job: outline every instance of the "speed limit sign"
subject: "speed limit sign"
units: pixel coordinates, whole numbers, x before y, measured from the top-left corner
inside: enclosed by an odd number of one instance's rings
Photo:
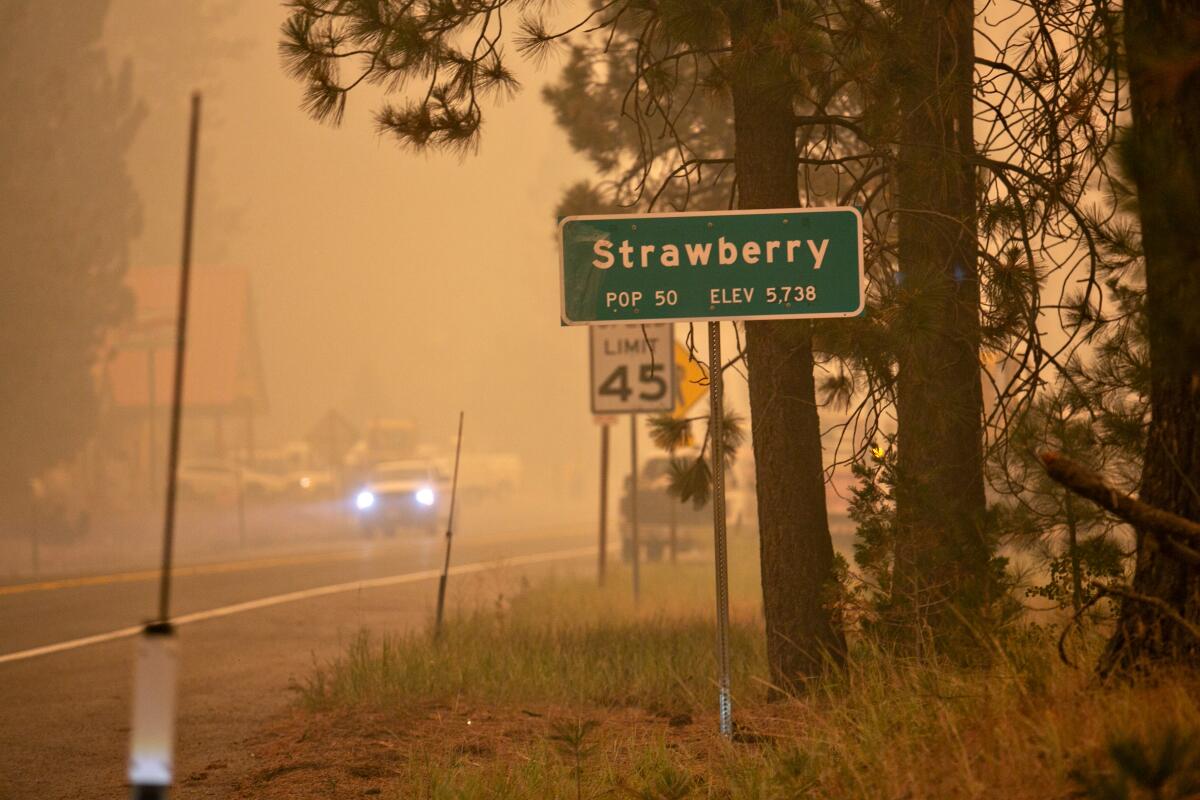
[[[663,324],[589,326],[591,357],[591,404],[593,414],[668,412],[673,410],[677,393],[674,360],[673,325]]]

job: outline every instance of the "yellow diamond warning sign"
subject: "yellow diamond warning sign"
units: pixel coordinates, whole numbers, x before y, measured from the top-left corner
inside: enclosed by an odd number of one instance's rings
[[[707,373],[698,361],[690,357],[689,350],[676,341],[674,349],[676,376],[676,397],[671,416],[676,419],[682,419],[696,402],[707,394],[708,386]]]

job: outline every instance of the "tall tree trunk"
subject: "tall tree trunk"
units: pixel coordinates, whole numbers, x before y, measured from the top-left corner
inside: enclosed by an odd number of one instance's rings
[[[746,339],[754,454],[756,463],[762,585],[771,681],[784,692],[801,689],[805,680],[844,658],[845,642],[840,620],[830,602],[834,580],[833,551],[826,511],[821,441],[813,375],[812,328],[808,321],[747,322]],[[763,25],[776,10],[773,2],[756,2],[730,22],[734,49],[745,66],[734,74],[733,95],[738,201],[740,208],[794,208],[799,204],[796,129],[786,73],[773,75],[753,54],[762,52],[765,39]]]
[[[1200,238],[1196,237],[1200,226],[1200,12],[1193,0],[1128,0],[1125,7],[1125,38],[1133,121],[1125,155],[1137,188],[1145,257],[1151,394],[1151,419],[1140,492],[1142,501],[1192,520],[1200,522]],[[1200,645],[1185,629],[1144,601],[1126,599],[1121,608],[1117,628],[1100,663],[1102,673],[1124,668],[1149,660],[1198,660]],[[1193,625],[1200,624],[1200,570],[1165,553],[1156,538],[1137,530],[1137,559],[1133,586],[1135,593],[1163,602]]]
[[[898,338],[897,511],[898,532],[894,583],[898,616],[915,630],[918,647],[930,632],[935,638],[955,625],[958,615],[949,610],[969,611],[987,599],[990,549],[982,529],[985,501],[982,457],[983,417],[979,353],[980,339],[975,178],[972,165],[973,6],[971,0],[897,0],[899,68],[895,83],[901,116],[897,167],[898,221],[902,329]]]

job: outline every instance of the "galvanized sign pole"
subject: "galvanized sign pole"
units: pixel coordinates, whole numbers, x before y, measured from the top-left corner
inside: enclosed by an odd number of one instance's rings
[[[604,422],[601,426],[600,471],[600,483],[598,551],[598,584],[604,587],[606,575],[607,531],[608,487],[610,425]]]
[[[636,606],[640,599],[640,539],[638,513],[638,504],[639,483],[638,479],[637,414],[630,414],[631,448],[631,474],[630,507],[633,597]]]
[[[725,463],[723,433],[723,380],[720,331],[719,322],[708,322],[709,354],[710,411],[709,431],[711,450],[713,485],[712,498],[716,583],[717,643],[719,707],[719,727],[721,735],[727,738],[732,737],[732,718],[728,643],[729,637],[729,612],[724,470]]]

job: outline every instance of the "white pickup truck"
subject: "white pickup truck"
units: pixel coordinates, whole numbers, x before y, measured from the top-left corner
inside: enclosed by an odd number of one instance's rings
[[[386,461],[371,468],[367,481],[357,488],[353,500],[363,534],[370,535],[379,532],[392,537],[400,528],[417,529],[431,535],[437,532],[438,515],[442,505],[441,477],[431,462],[419,460]]]

